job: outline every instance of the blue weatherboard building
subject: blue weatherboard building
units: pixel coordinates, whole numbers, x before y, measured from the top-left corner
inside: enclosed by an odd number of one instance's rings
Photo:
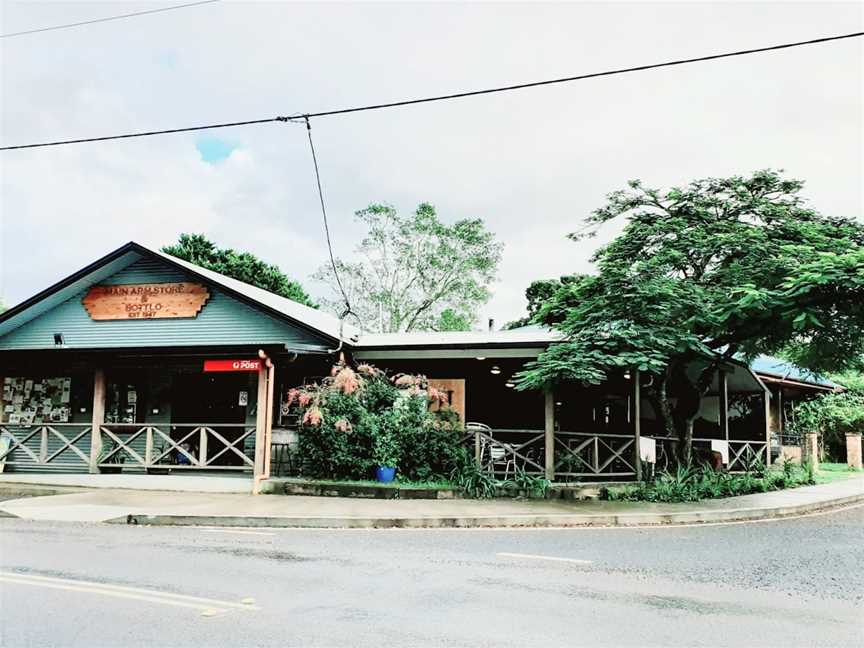
[[[326,313],[136,243],[132,241],[0,315],[0,433],[10,445],[0,458],[6,472],[252,473],[264,479],[302,432],[281,404],[288,389],[326,376],[336,361],[370,362],[392,372],[425,373],[432,385],[447,393],[451,405],[475,437],[470,441],[478,462],[495,472],[512,472],[517,467],[558,480],[631,479],[640,475],[639,453],[668,444],[643,390],[652,378],[626,370],[599,386],[563,385],[545,393],[513,390],[513,375],[559,338],[556,332],[534,325],[511,331],[368,334]],[[694,447],[721,453],[730,469],[737,469],[754,452],[770,460],[772,446],[783,444],[784,423],[793,415],[796,401],[841,387],[773,358],[760,358],[750,367],[734,362],[720,368],[696,421]]]

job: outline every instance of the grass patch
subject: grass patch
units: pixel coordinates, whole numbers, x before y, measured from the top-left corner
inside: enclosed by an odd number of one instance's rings
[[[864,471],[854,470],[844,463],[820,463],[819,467],[819,471],[815,476],[816,484],[828,483],[845,480],[864,473]]]

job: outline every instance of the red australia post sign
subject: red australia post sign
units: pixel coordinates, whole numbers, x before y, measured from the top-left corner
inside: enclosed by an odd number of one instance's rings
[[[257,359],[229,359],[225,360],[221,359],[205,360],[203,372],[249,372],[258,371],[261,366],[261,360]]]

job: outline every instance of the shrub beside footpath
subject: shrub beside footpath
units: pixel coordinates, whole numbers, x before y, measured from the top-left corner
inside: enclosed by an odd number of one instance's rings
[[[601,499],[611,501],[680,502],[693,502],[705,499],[728,497],[773,491],[815,484],[813,464],[808,462],[800,466],[784,460],[781,470],[768,469],[762,462],[753,463],[745,473],[735,474],[715,470],[707,466],[680,466],[675,470],[662,473],[654,480],[641,482],[632,486],[611,487],[601,490]]]
[[[456,412],[446,406],[446,394],[429,385],[425,376],[402,374],[391,377],[369,364],[360,364],[356,369],[343,365],[335,366],[330,376],[319,383],[290,390],[286,404],[296,410],[300,420],[299,453],[304,475],[321,479],[354,480],[370,479],[377,466],[397,467],[400,479],[416,482],[448,479],[454,470],[461,470],[468,462],[467,450],[462,445],[463,427]]]

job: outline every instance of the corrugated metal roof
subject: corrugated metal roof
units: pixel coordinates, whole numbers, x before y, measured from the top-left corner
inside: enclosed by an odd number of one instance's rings
[[[31,298],[0,315],[0,336],[5,335],[74,297],[89,286],[99,282],[138,261],[148,254],[190,271],[208,282],[226,289],[306,327],[334,339],[342,338],[349,344],[356,340],[360,332],[356,327],[346,324],[341,327],[337,317],[304,305],[251,285],[134,242],[130,242]]]
[[[363,333],[355,347],[363,348],[425,347],[448,346],[461,346],[478,347],[496,345],[544,345],[561,340],[560,332],[537,326],[529,326],[510,330],[481,332],[477,331],[437,332],[370,333]]]
[[[764,355],[759,355],[751,364],[752,369],[758,373],[793,381],[824,386],[834,388],[841,387],[838,384],[821,376],[783,360],[775,357]]]
[[[228,288],[310,327],[336,339],[340,338],[340,324],[338,318],[326,312],[307,306],[252,285],[221,274],[162,252],[148,249],[152,253],[184,267],[224,287]],[[342,328],[342,337],[347,341],[352,341],[360,335],[360,330],[346,322]]]

